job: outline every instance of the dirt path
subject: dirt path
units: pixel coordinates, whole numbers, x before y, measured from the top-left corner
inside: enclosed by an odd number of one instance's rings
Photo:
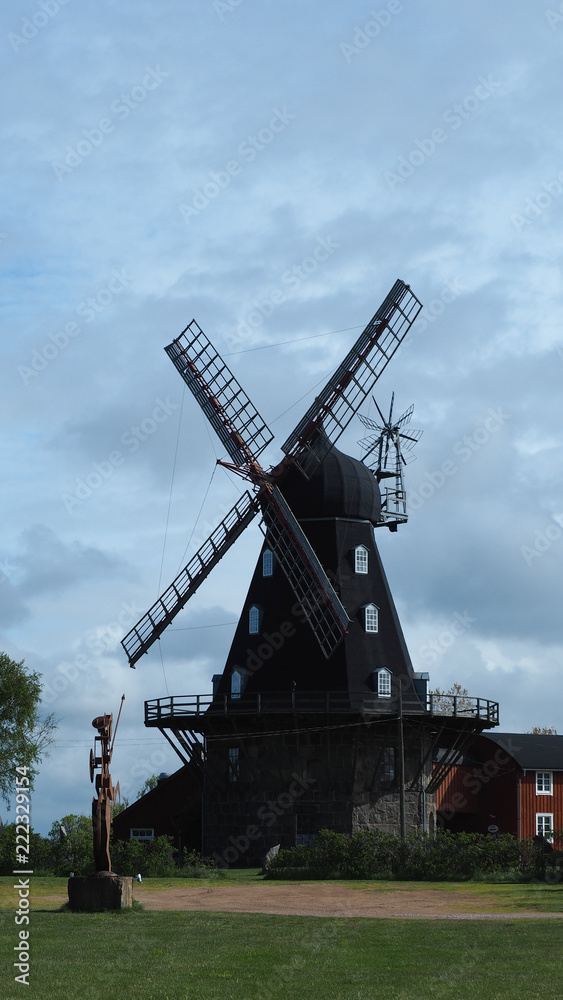
[[[305,884],[279,885],[272,882],[258,885],[246,886],[198,887],[152,890],[139,885],[134,885],[134,896],[148,910],[215,911],[346,917],[443,918],[463,919],[540,917],[563,918],[563,914],[527,912],[513,913],[502,912],[496,899],[483,896],[477,897],[462,890],[446,891],[431,889],[387,892],[369,888],[353,888],[331,884]]]

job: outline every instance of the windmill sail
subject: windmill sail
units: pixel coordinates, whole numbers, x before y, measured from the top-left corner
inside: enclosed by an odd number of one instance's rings
[[[348,630],[349,618],[310,543],[278,488],[274,488],[263,508],[263,516],[269,542],[286,577],[313,631],[326,658],[330,656]]]
[[[239,466],[257,458],[273,439],[273,435],[230,370],[196,322],[192,320],[180,336],[164,349],[200,405],[234,462]]]
[[[420,302],[405,283],[398,279],[393,287],[349,353],[282,447],[285,454],[296,462],[307,477],[307,473],[300,461],[299,453],[304,451],[318,461],[309,444],[317,428],[322,426],[333,446],[372,390],[375,383],[402,341],[408,333],[422,306]]]
[[[247,491],[239,500],[164,593],[121,641],[132,667],[162,633],[244,530],[251,522],[259,509],[256,499]]]

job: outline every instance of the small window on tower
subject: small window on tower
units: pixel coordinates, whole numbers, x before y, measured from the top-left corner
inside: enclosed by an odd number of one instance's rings
[[[228,780],[231,782],[236,782],[239,778],[239,767],[240,763],[239,758],[239,747],[231,747],[228,751]]]
[[[237,668],[232,672],[231,679],[231,696],[234,700],[240,698],[243,690],[243,676],[241,672]]]
[[[271,577],[273,574],[273,552],[267,548],[263,553],[262,562],[262,567],[263,577]]]
[[[355,574],[368,574],[368,559],[369,555],[368,550],[365,546],[359,545],[354,549],[355,569]]]
[[[381,776],[381,780],[385,782],[390,782],[394,780],[395,776],[395,748],[388,748],[384,748],[383,754]]]
[[[370,604],[364,607],[364,624],[366,633],[378,633],[378,616],[379,610],[376,605]]]
[[[376,689],[378,697],[385,698],[390,698],[392,694],[392,686],[391,673],[387,668],[383,667],[375,671],[376,679]]]
[[[260,609],[257,605],[252,605],[249,610],[249,634],[254,635],[259,634],[260,628],[260,620],[261,614]]]

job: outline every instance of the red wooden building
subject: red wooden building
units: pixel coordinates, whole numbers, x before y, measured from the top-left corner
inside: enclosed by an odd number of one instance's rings
[[[201,768],[192,763],[184,766],[170,776],[161,775],[156,786],[115,817],[112,826],[114,840],[125,840],[134,839],[148,841],[162,835],[172,835],[174,847],[179,851],[183,848],[201,850],[201,811],[202,777]]]
[[[531,839],[537,835],[550,837],[563,830],[563,736],[504,733],[495,733],[478,735],[467,752],[454,764],[437,791],[436,802],[439,824],[455,832],[509,833],[524,839]]]

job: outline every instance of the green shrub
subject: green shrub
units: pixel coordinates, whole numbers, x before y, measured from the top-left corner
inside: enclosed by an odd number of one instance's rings
[[[561,852],[548,851],[529,841],[521,841],[509,834],[497,836],[469,833],[454,834],[440,829],[434,838],[418,832],[411,832],[404,840],[379,830],[358,832],[350,836],[323,829],[318,833],[313,847],[282,849],[272,861],[267,875],[272,878],[289,877],[316,878],[379,879],[390,878],[407,880],[456,881],[472,879],[530,881],[533,877],[556,882],[560,877]]]

